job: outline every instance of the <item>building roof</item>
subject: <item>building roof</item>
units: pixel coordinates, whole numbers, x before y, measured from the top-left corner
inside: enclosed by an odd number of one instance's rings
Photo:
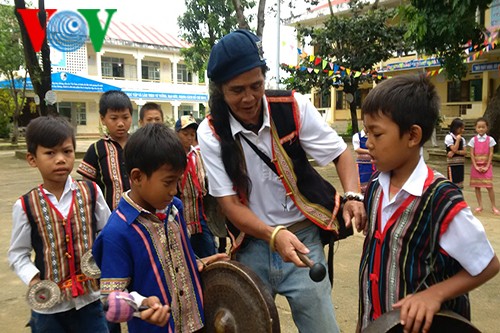
[[[126,23],[112,20],[110,24],[109,28],[106,34],[106,39],[112,39],[144,44],[164,46],[168,47],[183,48],[189,47],[189,44],[167,32],[162,31],[156,27],[133,23]],[[104,25],[104,22],[100,23]]]

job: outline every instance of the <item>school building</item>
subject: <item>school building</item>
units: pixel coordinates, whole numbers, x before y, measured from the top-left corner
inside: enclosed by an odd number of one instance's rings
[[[449,124],[453,118],[474,119],[483,115],[489,101],[500,84],[500,49],[495,49],[500,25],[500,0],[494,0],[491,4],[489,9],[477,16],[483,22],[488,31],[488,36],[484,42],[486,46],[485,51],[474,53],[469,53],[466,64],[468,69],[466,77],[462,78],[461,82],[448,81],[436,58],[432,57],[420,57],[416,54],[408,56],[393,58],[379,64],[375,70],[381,75],[388,77],[406,74],[412,74],[425,73],[435,85],[441,100],[441,114],[445,125]],[[341,87],[332,86],[330,91],[317,91],[312,93],[312,99],[317,108],[325,114],[325,119],[332,124],[345,123],[350,122],[349,99],[354,99],[358,107],[358,119],[360,119],[360,106],[368,92],[373,88],[373,84],[363,83],[360,87],[357,96],[346,96],[343,92]],[[330,15],[329,2],[325,2],[312,9],[295,20],[293,24],[299,23],[303,26],[321,27]],[[331,0],[335,15],[347,15],[349,10],[347,5],[350,0]],[[380,5],[394,7],[401,4],[401,0],[381,0]],[[314,46],[304,47],[303,53],[314,55]],[[310,73],[314,76],[314,70]]]
[[[96,135],[102,131],[98,109],[99,99],[103,92],[114,89],[124,91],[130,98],[134,107],[132,131],[136,128],[138,123],[138,109],[147,102],[155,102],[161,105],[166,118],[176,121],[181,115],[192,114],[197,118],[203,113],[208,99],[208,87],[204,78],[200,80],[196,74],[189,71],[180,53],[180,49],[188,46],[184,41],[154,27],[141,24],[119,22],[112,19],[100,52],[95,51],[89,39],[82,48],[72,52],[61,52],[51,49],[52,72],[52,83],[57,103],[57,108],[60,114],[69,118],[76,129],[78,135]],[[27,96],[33,97],[34,93],[30,91]]]

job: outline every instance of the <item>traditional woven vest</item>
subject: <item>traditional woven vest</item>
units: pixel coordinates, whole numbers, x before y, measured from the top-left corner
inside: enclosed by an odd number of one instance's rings
[[[447,279],[456,274],[462,269],[460,264],[439,247],[439,240],[453,218],[459,211],[467,206],[458,188],[439,174],[428,168],[429,174],[421,197],[410,196],[396,211],[393,218],[388,221],[384,231],[381,231],[379,217],[381,213],[382,190],[376,174],[365,193],[365,204],[368,214],[369,229],[364,244],[360,267],[360,294],[359,313],[362,329],[385,312],[392,310],[392,305],[404,297]],[[470,319],[470,307],[468,295],[465,294],[442,304],[442,308],[454,311],[466,318]]]
[[[300,126],[300,115],[297,104],[292,91],[266,90],[266,97],[269,107],[271,125],[272,161],[276,167],[288,195],[304,216],[324,230],[332,231],[333,235],[344,234],[350,234],[345,229],[345,223],[339,223],[338,219],[342,218],[339,212],[341,199],[335,188],[318,173],[310,163],[306,154],[300,144],[299,134]],[[244,234],[239,232],[232,224],[228,223],[228,230],[233,243],[233,250],[237,249],[243,240]]]
[[[23,207],[31,227],[31,240],[35,255],[35,265],[40,271],[41,280],[50,280],[58,284],[61,290],[63,299],[67,299],[88,293],[91,290],[95,291],[99,290],[97,280],[89,278],[81,274],[80,261],[83,254],[90,250],[96,235],[95,207],[96,197],[95,183],[88,181],[75,181],[76,188],[73,192],[73,202],[68,216],[62,216],[46,196],[41,187],[36,188],[21,197]]]
[[[179,187],[180,197],[183,203],[184,212],[184,216],[190,235],[202,233],[202,228],[200,218],[200,213],[206,221],[203,206],[203,198],[207,193],[205,181],[205,171],[199,150],[195,149],[187,153],[187,166],[179,182],[178,189]]]
[[[340,197],[333,186],[320,175],[310,163],[306,154],[300,144],[299,132],[300,128],[299,110],[292,91],[267,91],[266,95],[270,112],[273,161],[279,173],[282,183],[290,197],[301,212],[310,220],[323,229],[338,232],[339,228],[339,223],[336,218],[340,205]]]

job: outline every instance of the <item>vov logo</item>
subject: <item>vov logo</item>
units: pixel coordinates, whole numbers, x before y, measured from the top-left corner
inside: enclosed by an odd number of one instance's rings
[[[112,17],[118,9],[104,9],[108,16],[103,28],[98,17],[99,9],[78,9],[77,12],[65,10],[57,12],[57,9],[46,9],[47,21],[46,27],[42,27],[38,16],[39,9],[17,9],[23,21],[32,45],[35,52],[40,52],[43,41],[46,35],[51,47],[62,52],[72,52],[77,50],[83,46],[88,35],[96,52],[100,52],[107,31]]]

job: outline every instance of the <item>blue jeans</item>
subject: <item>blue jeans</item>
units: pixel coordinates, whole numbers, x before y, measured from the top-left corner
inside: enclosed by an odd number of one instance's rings
[[[215,240],[214,236],[208,227],[205,220],[201,219],[200,221],[202,229],[202,233],[198,233],[191,235],[190,240],[191,245],[195,254],[200,258],[204,258],[213,255],[217,253],[217,249],[215,244]]]
[[[60,313],[50,314],[41,314],[34,311],[31,312],[30,325],[32,333],[107,333],[108,329],[101,301],[98,300],[78,310],[74,309]]]
[[[279,254],[271,251],[267,242],[251,237],[247,237],[242,246],[236,253],[236,260],[249,267],[260,277],[266,287],[273,297],[277,294],[285,296],[289,302],[294,322],[300,332],[304,333],[311,332],[319,332],[338,333],[339,329],[336,320],[331,296],[333,292],[327,275],[321,282],[313,282],[309,276],[309,269],[296,266],[292,263],[287,263],[283,261]],[[309,257],[316,263],[327,265],[322,244],[320,240],[318,227],[310,226],[296,233],[296,237],[310,249]]]

